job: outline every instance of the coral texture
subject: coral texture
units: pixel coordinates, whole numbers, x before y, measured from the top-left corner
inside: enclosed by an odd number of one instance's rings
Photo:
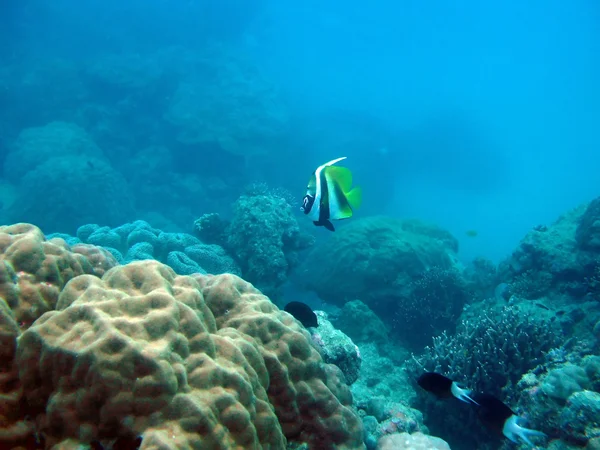
[[[421,348],[430,340],[433,335],[446,331],[453,332],[456,327],[456,323],[470,295],[467,285],[460,272],[454,268],[445,269],[435,265],[418,276],[413,278],[407,286],[409,294],[405,295],[400,303],[389,313],[394,317],[392,321],[394,332],[400,335],[408,342]]]
[[[198,145],[212,145],[214,150],[245,156],[267,153],[287,129],[288,123],[288,113],[275,88],[267,82],[253,64],[237,52],[223,45],[215,45],[199,58],[197,66],[184,77],[173,94],[165,117],[174,126],[178,133],[177,138],[181,143]]]
[[[312,342],[323,358],[325,362],[336,365],[344,375],[346,383],[349,385],[353,384],[359,378],[360,368],[362,360],[359,348],[354,343],[351,338],[341,331],[336,329],[329,320],[328,315],[322,311],[314,311],[318,317],[318,326],[311,335]]]
[[[27,173],[42,164],[50,158],[67,157],[78,155],[98,159],[105,159],[102,150],[98,148],[86,131],[75,124],[63,122],[51,122],[44,126],[28,128],[23,130],[11,146],[4,165],[4,171],[6,178],[14,182],[19,182]]]
[[[55,310],[44,314],[18,340],[16,364],[23,389],[23,402],[46,446],[96,442],[108,443],[120,438],[132,440],[141,435],[141,448],[283,449],[288,442],[304,442],[312,449],[363,449],[361,422],[350,407],[351,395],[334,368],[324,363],[309,342],[308,334],[289,314],[282,312],[250,284],[233,275],[205,276],[177,276],[172,269],[156,261],[139,261],[108,270],[101,279],[91,275],[81,275],[68,282],[60,294]]]
[[[377,450],[450,450],[449,445],[442,439],[417,432],[413,434],[406,433],[394,434],[381,438],[378,444]]]
[[[298,276],[299,282],[317,293],[322,300],[340,305],[358,298],[383,319],[393,332],[416,345],[428,340],[438,331],[452,328],[469,294],[456,265],[457,240],[443,229],[414,220],[400,220],[383,217],[370,217],[352,222],[340,229],[323,244],[311,251]],[[429,326],[432,319],[435,328]]]
[[[115,266],[117,262],[108,252],[93,246],[79,247],[72,252],[66,243],[61,239],[46,240],[43,233],[36,227],[27,223],[0,227],[0,296],[7,304],[13,316],[22,328],[26,328],[44,313],[55,308],[59,293],[68,281],[77,275],[86,274],[100,275],[107,269]]]
[[[55,308],[61,291],[69,280],[81,274],[99,275],[117,264],[113,257],[102,249],[91,246],[80,247],[73,253],[62,239],[46,240],[39,229],[28,223],[0,227],[0,438],[0,448],[20,444],[28,448],[35,444],[32,421],[28,420],[25,406],[22,401],[22,387],[18,375],[18,368],[15,361],[17,342],[22,330],[26,329],[43,314]]]
[[[170,266],[180,275],[187,275],[195,273],[205,273],[216,274],[225,273],[240,274],[240,269],[231,256],[219,245],[211,245],[202,243],[198,238],[186,233],[163,232],[141,219],[112,228],[106,226],[102,227],[96,224],[88,224],[81,226],[77,229],[76,237],[64,236],[68,241],[72,243],[74,252],[83,247],[75,244],[82,242],[103,247],[110,252],[122,263],[126,263],[139,260],[156,259]]]
[[[133,210],[133,199],[127,183],[121,174],[113,168],[102,152],[87,133],[77,125],[63,122],[52,122],[45,126],[23,130],[13,144],[6,160],[5,171],[7,178],[18,185],[16,198],[7,212],[10,221],[27,221],[38,224],[45,232],[61,230],[73,231],[81,223],[100,221],[113,225],[124,222]]]
[[[577,228],[575,238],[576,236],[577,243],[580,247],[589,250],[600,250],[600,197],[590,202],[582,216]]]
[[[340,305],[358,298],[377,312],[382,309],[389,311],[400,299],[410,281],[422,274],[426,269],[436,266],[444,269],[453,267],[457,249],[457,241],[447,232],[434,226],[430,226],[414,220],[403,221],[384,217],[372,217],[355,221],[340,229],[325,243],[312,251],[303,267],[302,279],[308,288],[312,289],[323,299]]]
[[[466,321],[460,324],[455,335],[443,334],[435,339],[432,346],[426,348],[422,355],[407,362],[406,367],[411,379],[415,380],[425,371],[434,371],[444,374],[469,389],[490,393],[499,397],[509,404],[513,404],[518,391],[515,387],[522,375],[544,361],[544,354],[562,343],[561,334],[551,323],[516,307],[506,307],[489,311],[475,321]],[[484,448],[491,436],[477,424],[469,408],[457,408],[453,402],[437,402],[433,396],[417,387],[418,395],[414,406],[421,410],[426,417],[425,423],[435,435],[452,436],[469,448]]]
[[[528,299],[537,299],[551,294],[566,293],[574,297],[583,297],[594,289],[587,281],[593,274],[598,264],[597,255],[593,250],[595,223],[593,218],[595,209],[594,201],[587,207],[581,206],[566,213],[549,226],[537,226],[525,236],[511,256],[499,266],[499,276],[510,285],[510,293]]]
[[[388,341],[388,330],[386,326],[382,321],[369,307],[359,300],[354,300],[347,303],[342,307],[341,312],[337,318],[333,319],[334,325],[349,336],[354,342],[367,344],[374,343],[379,346],[384,347]]]
[[[297,262],[297,252],[312,245],[312,240],[303,235],[293,214],[290,205],[285,197],[258,185],[245,195],[241,196],[235,204],[233,218],[227,229],[227,247],[233,251],[242,268],[243,277],[252,282],[267,295],[272,298],[277,298],[280,294],[279,290],[286,280],[291,269]]]
[[[100,221],[113,225],[125,222],[133,214],[133,199],[128,185],[123,176],[104,160],[78,155],[55,157],[46,160],[30,171],[21,180],[17,198],[10,213],[11,220],[28,221],[38,224],[46,232],[61,230],[74,231],[79,224]]]
[[[593,441],[599,437],[600,423],[600,356],[590,355],[580,358],[574,353],[561,355],[569,360],[561,361],[558,355],[548,354],[548,363],[531,371],[522,377],[517,386],[520,395],[517,407],[519,411],[526,411],[528,423],[534,428],[553,436],[560,437],[557,441],[564,445],[570,443],[580,448],[596,448]]]
[[[455,335],[444,334],[433,339],[433,346],[426,348],[424,354],[407,365],[409,370],[417,376],[424,370],[441,372],[458,381],[466,383],[469,388],[502,396],[502,389],[510,391],[522,375],[543,361],[544,354],[562,343],[560,331],[549,322],[515,307],[505,307],[499,310],[491,311],[473,323],[465,321],[459,327]]]

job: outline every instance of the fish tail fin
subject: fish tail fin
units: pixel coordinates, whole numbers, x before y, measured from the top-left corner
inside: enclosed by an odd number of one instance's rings
[[[353,209],[359,208],[361,206],[362,202],[362,191],[361,187],[357,186],[351,190],[347,193],[346,192],[346,197],[348,202],[352,208]]]
[[[547,436],[545,433],[535,430],[522,427],[518,423],[519,417],[513,414],[506,422],[503,431],[504,435],[510,440],[515,443],[519,443],[518,437],[519,438],[526,443],[532,447],[535,447],[530,438],[533,437],[546,438]]]

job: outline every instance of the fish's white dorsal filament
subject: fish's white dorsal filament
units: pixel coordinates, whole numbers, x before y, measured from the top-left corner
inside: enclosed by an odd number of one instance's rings
[[[347,158],[348,157],[341,157],[336,159],[335,159],[328,162],[322,165],[322,167],[325,167],[333,165],[340,161],[341,161]]]

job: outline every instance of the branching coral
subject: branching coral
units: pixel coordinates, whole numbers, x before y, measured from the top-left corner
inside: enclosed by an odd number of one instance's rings
[[[559,332],[549,323],[514,307],[505,307],[500,310],[487,312],[475,322],[462,322],[455,335],[444,334],[434,339],[432,347],[427,347],[422,355],[407,362],[406,369],[414,381],[425,371],[437,371],[474,390],[494,394],[506,400],[510,404],[514,399],[510,396],[516,392],[512,387],[518,382],[521,376],[541,362],[545,353],[557,345],[561,338]],[[471,409],[446,402],[435,402],[430,395],[417,388],[417,406],[426,416],[425,422],[433,434],[442,435],[452,443],[456,441],[468,448],[483,448],[490,436],[477,424]]]
[[[447,269],[435,266],[425,271],[408,284],[408,295],[398,303],[394,312],[393,331],[399,334],[413,344],[419,344],[425,342],[431,337],[432,331],[436,334],[445,330],[454,329],[454,323],[458,318],[469,296],[465,281],[459,272],[453,268]]]
[[[466,383],[469,388],[498,395],[502,394],[516,384],[522,375],[542,361],[544,354],[559,344],[561,333],[549,322],[524,312],[516,307],[504,307],[500,311],[486,314],[474,323],[462,322],[455,335],[444,334],[433,339],[433,345],[426,348],[424,354],[407,364],[407,369],[413,374],[418,374],[425,370],[441,372],[452,378]]]

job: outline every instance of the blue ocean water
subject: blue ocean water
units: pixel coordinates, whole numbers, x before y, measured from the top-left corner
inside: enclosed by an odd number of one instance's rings
[[[469,309],[486,312],[490,298],[505,307],[522,306],[537,320],[563,321],[556,341],[537,334],[539,354],[562,354],[561,340],[571,342],[600,330],[580,317],[593,311],[600,295],[600,245],[592,237],[600,206],[585,208],[600,193],[600,4],[591,0],[567,1],[381,0],[371,1],[167,0],[4,0],[0,8],[0,225],[29,222],[73,245],[83,243],[103,246],[121,263],[152,258],[172,266],[179,274],[231,272],[245,277],[280,304],[294,296],[340,320],[333,323],[359,342],[342,324],[363,306],[343,310],[352,299],[364,301],[377,329],[377,315],[405,347],[392,361],[404,360],[446,329],[468,342],[460,323],[469,318]],[[336,233],[313,225],[300,209],[310,176],[319,165],[341,156],[363,193],[362,205],[348,221],[335,221]],[[426,290],[433,279],[445,281],[430,305],[438,313],[424,317],[418,306],[402,307],[397,293],[403,285]],[[404,239],[396,230],[407,230],[420,253],[437,256],[437,244],[452,248],[452,261],[408,257],[392,245]],[[543,360],[538,355],[518,368],[518,377],[500,378],[497,395],[506,394]],[[419,270],[446,265],[468,270],[469,294],[449,271]],[[430,430],[460,450],[476,444],[441,435],[447,431],[433,420]],[[389,251],[390,259],[364,266],[363,249]],[[493,311],[506,320],[489,328],[513,325],[514,311]],[[278,252],[269,253],[269,238],[277,233]],[[598,364],[564,359],[583,370]],[[598,353],[598,342],[591,351],[577,350],[582,357]],[[376,342],[376,333],[362,336],[367,343]],[[403,278],[394,275],[414,263]],[[482,379],[476,388],[491,389]],[[434,227],[413,224],[415,218]],[[598,389],[591,380],[584,389]]]
[[[348,165],[365,187],[364,213],[419,217],[439,223],[460,237],[464,260],[480,254],[495,260],[504,257],[530,227],[553,220],[561,212],[593,197],[597,193],[596,156],[600,138],[595,127],[600,117],[598,7],[594,2],[504,2],[499,6],[474,2],[372,2],[345,2],[189,1],[173,4],[157,1],[102,2],[44,1],[4,2],[2,34],[3,80],[2,87],[3,155],[21,129],[59,120],[80,124],[100,143],[105,152],[127,153],[118,165],[128,163],[146,146],[165,146],[173,157],[173,171],[195,174],[220,174],[218,167],[235,165],[238,161],[220,161],[211,149],[184,148],[164,119],[178,83],[193,78],[191,58],[202,53],[208,42],[221,42],[243,55],[286,106],[281,142],[261,161],[243,165],[240,183],[260,179],[300,193],[312,168],[329,158],[348,155]],[[91,72],[104,64],[107,71],[129,71],[114,77],[136,77],[139,84],[149,83],[147,90],[129,91],[132,80],[99,80]],[[182,202],[182,208],[205,209],[206,196],[199,196],[192,205]],[[137,167],[120,170],[128,181],[134,180]],[[468,228],[479,232],[477,241],[463,237]],[[164,55],[177,47],[183,54]],[[247,106],[268,109],[267,103]]]

